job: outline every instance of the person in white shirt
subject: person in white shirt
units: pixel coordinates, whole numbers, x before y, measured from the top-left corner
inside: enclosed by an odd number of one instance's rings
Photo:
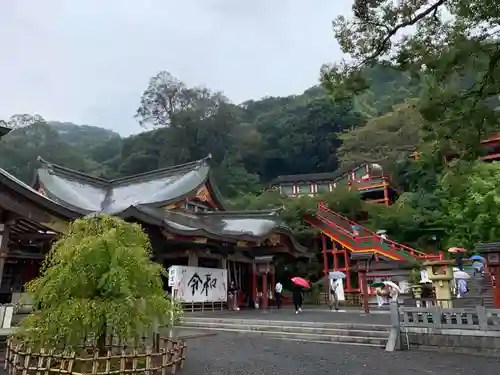
[[[334,307],[337,312],[339,309],[339,300],[338,298],[337,289],[339,285],[339,280],[337,279],[330,279],[330,308],[332,311]]]
[[[278,281],[275,286],[275,287],[276,305],[279,310],[281,307],[281,295],[283,287],[282,284]]]

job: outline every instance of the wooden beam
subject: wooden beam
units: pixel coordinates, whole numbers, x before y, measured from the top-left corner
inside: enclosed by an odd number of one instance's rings
[[[0,206],[3,210],[11,212],[21,217],[32,220],[37,223],[38,223],[47,228],[60,233],[67,233],[69,226],[69,222],[50,214],[37,206],[34,202],[31,202],[24,198],[10,192],[4,191],[0,191]]]

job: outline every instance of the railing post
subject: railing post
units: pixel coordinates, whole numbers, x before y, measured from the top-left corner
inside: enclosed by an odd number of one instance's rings
[[[386,345],[385,350],[391,352],[395,350],[402,350],[401,333],[401,326],[400,321],[399,306],[397,301],[395,301],[390,303],[390,311],[391,327],[388,340]]]
[[[432,312],[432,316],[433,324],[434,328],[438,329],[442,327],[442,313],[441,308],[439,304],[439,301],[436,301],[436,304]]]
[[[485,332],[488,328],[488,321],[487,312],[485,306],[476,306],[477,313],[478,317],[478,322],[481,330],[485,330]]]

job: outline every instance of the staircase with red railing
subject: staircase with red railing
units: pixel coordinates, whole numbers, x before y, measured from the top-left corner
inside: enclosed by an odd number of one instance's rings
[[[423,259],[427,260],[442,259],[443,254],[428,254],[417,250],[405,245],[386,239],[355,222],[327,208],[324,202],[318,204],[317,210],[315,218],[306,218],[307,221],[318,228],[325,234],[348,249],[352,252],[374,252],[394,260],[404,260]],[[356,235],[354,232],[356,227]]]

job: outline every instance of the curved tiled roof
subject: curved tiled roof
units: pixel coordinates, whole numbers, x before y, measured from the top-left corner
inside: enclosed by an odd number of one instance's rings
[[[197,236],[220,240],[259,242],[265,239],[272,234],[282,234],[289,238],[296,250],[300,253],[306,254],[307,250],[295,240],[292,232],[278,215],[276,210],[270,211],[229,211],[194,213],[163,210],[141,205],[131,207],[118,215],[125,219],[133,217],[150,224],[164,228],[168,231],[175,234]]]
[[[133,218],[145,223],[163,228],[168,232],[180,235],[202,237],[229,242],[244,241],[258,243],[266,239],[272,234],[282,234],[289,238],[296,252],[306,256],[307,250],[296,241],[291,231],[277,214],[278,210],[256,211],[224,211],[218,189],[210,178],[209,157],[197,161],[119,179],[109,180],[94,177],[60,166],[52,164],[40,158],[40,166],[37,170],[36,187],[42,190],[46,197],[19,181],[15,182],[41,199],[72,214],[71,218],[97,212],[110,214],[127,219]],[[220,211],[195,213],[164,210],[164,206],[195,195],[201,186],[208,186]]]
[[[53,164],[39,158],[40,166],[37,170],[37,184],[47,196],[62,205],[79,211],[83,213],[100,212],[111,214],[117,214],[134,205],[148,205],[161,206],[179,200],[188,195],[195,193],[201,186],[208,184],[219,209],[223,209],[221,198],[214,184],[210,182],[210,167],[208,163],[209,157],[189,163],[122,178],[110,180],[95,177]]]
[[[66,207],[61,206],[61,205],[49,198],[44,196],[32,188],[4,170],[0,168],[0,188],[6,188],[15,192],[23,197],[23,198],[36,203],[45,210],[58,214],[69,219],[74,219],[80,216],[78,213]]]
[[[0,138],[9,133],[12,129],[8,127],[2,126],[0,124]]]

